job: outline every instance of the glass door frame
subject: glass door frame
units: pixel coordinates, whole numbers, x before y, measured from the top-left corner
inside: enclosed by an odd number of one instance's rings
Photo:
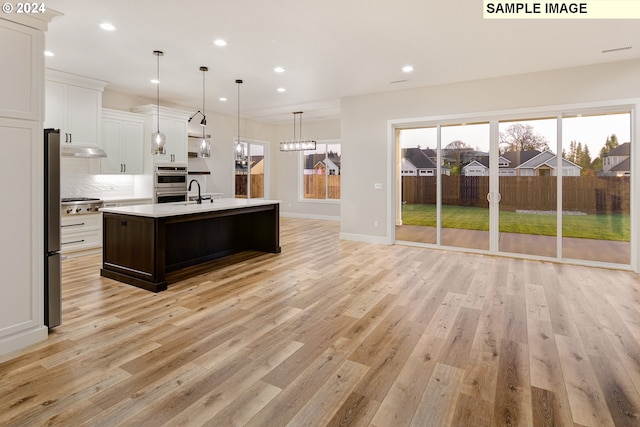
[[[401,223],[399,203],[401,203],[398,184],[400,157],[399,141],[397,130],[425,127],[436,127],[438,131],[437,151],[438,155],[437,175],[437,244],[414,242],[416,246],[436,247],[451,250],[460,250],[460,248],[441,246],[441,208],[442,202],[440,161],[442,154],[440,129],[442,125],[471,122],[488,122],[490,126],[490,181],[489,185],[490,233],[490,241],[489,250],[463,250],[467,252],[475,252],[511,256],[517,258],[538,259],[582,265],[611,267],[619,269],[626,269],[628,265],[575,259],[564,259],[562,251],[562,142],[562,118],[579,114],[601,114],[625,110],[630,112],[630,131],[632,174],[630,196],[631,215],[630,224],[631,228],[630,237],[631,256],[629,268],[638,272],[639,245],[637,235],[639,228],[639,198],[634,195],[640,184],[640,150],[634,149],[640,141],[638,134],[640,127],[640,118],[636,111],[640,106],[640,99],[612,101],[498,111],[487,113],[440,116],[392,120],[388,120],[388,146],[389,164],[387,178],[389,191],[388,204],[388,244],[396,244],[395,225]],[[501,252],[499,246],[499,175],[498,166],[499,150],[499,121],[520,120],[557,117],[557,130],[556,147],[549,147],[556,152],[557,187],[556,257],[548,257]]]
[[[232,161],[234,166],[232,172],[232,178],[234,181],[234,190],[235,188],[236,170],[235,166],[236,158],[236,148],[237,144],[245,144],[247,151],[247,158],[249,159],[251,155],[251,145],[259,145],[263,147],[264,155],[264,196],[260,198],[268,199],[270,192],[270,160],[269,162],[270,143],[266,141],[244,138],[233,137],[233,157]],[[247,199],[252,198],[251,195],[251,169],[249,164],[247,167]]]

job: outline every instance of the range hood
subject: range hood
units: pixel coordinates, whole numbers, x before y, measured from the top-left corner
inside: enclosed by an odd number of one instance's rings
[[[98,147],[79,146],[71,145],[62,145],[60,153],[61,157],[89,158],[100,158],[107,157],[107,153],[102,149]]]

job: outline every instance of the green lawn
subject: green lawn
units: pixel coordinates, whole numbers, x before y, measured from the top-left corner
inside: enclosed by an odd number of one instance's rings
[[[563,236],[601,240],[630,241],[630,214],[609,214],[607,215],[563,215]],[[500,211],[500,232],[554,236],[556,235],[556,216],[552,215],[510,212],[511,211]],[[465,207],[444,205],[442,209],[442,227],[447,228],[453,228],[477,230],[489,230],[489,210],[484,208]],[[402,223],[408,225],[436,226],[436,210],[435,205],[402,205]]]

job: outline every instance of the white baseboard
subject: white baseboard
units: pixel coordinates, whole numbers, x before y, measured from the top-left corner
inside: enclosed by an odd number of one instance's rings
[[[23,350],[33,345],[47,340],[48,334],[48,328],[45,326],[41,326],[36,328],[31,329],[7,336],[7,337],[0,338],[0,362],[8,360],[18,355]]]
[[[392,244],[388,237],[382,236],[376,236],[348,233],[340,232],[340,240],[347,240],[363,242],[368,243],[381,244],[388,245]]]
[[[335,221],[340,221],[340,216],[320,215],[303,213],[285,212],[280,211],[280,215],[283,217],[293,218],[308,219],[326,220]]]

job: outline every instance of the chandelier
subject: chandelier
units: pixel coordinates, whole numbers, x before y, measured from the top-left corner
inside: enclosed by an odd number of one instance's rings
[[[289,141],[285,141],[280,143],[280,151],[287,152],[293,151],[314,150],[316,149],[316,140],[304,140],[302,137],[302,116],[303,112],[293,112],[294,118],[293,135],[293,139]],[[297,121],[299,121],[299,132],[296,136],[296,129]]]

